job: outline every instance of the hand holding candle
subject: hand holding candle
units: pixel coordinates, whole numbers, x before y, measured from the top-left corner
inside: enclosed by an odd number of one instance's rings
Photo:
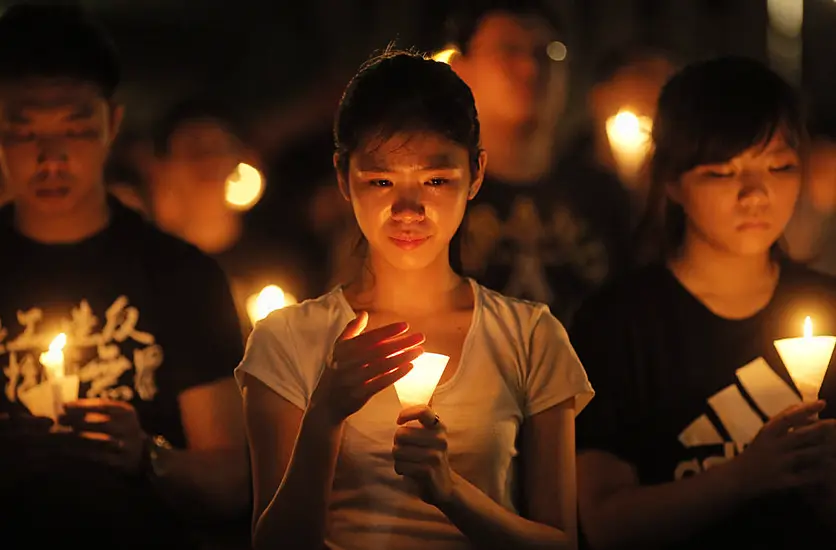
[[[788,338],[775,341],[774,344],[795,385],[801,394],[803,402],[812,402],[816,401],[836,343],[836,336],[813,336],[812,322],[810,317],[806,317],[803,329],[803,336],[799,338]]]
[[[425,405],[419,405],[402,410],[397,420],[398,428],[395,434],[392,454],[396,473],[412,480],[417,483],[423,501],[436,505],[447,501],[452,493],[455,474],[448,461],[448,444],[446,427],[434,411]]]

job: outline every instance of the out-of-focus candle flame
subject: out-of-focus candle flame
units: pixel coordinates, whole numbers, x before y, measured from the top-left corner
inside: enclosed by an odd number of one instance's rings
[[[268,316],[272,312],[282,308],[296,303],[295,297],[288,293],[286,293],[279,287],[275,285],[268,285],[258,293],[251,296],[247,301],[246,307],[250,321],[254,324]]]
[[[449,356],[433,353],[424,353],[412,361],[413,367],[411,371],[394,383],[396,392],[403,408],[418,405],[427,405],[449,361]]]
[[[608,119],[606,123],[606,131],[619,173],[620,177],[628,183],[634,182],[650,150],[652,121],[649,117],[637,115],[631,111],[624,109]]]
[[[47,351],[40,354],[39,358],[40,362],[48,372],[49,377],[53,379],[59,379],[64,377],[64,355],[63,350],[66,345],[67,339],[66,334],[61,333],[52,340]]]
[[[225,197],[227,205],[235,210],[246,211],[253,207],[260,199],[264,190],[264,181],[262,175],[257,169],[250,165],[245,163],[240,163],[232,174],[226,179]]]
[[[803,325],[803,337],[797,338],[788,338],[775,341],[774,344],[789,374],[802,396],[803,401],[810,402],[818,399],[818,395],[831,359],[836,342],[836,336],[813,336],[813,330],[811,318],[807,316]]]
[[[546,50],[548,57],[554,61],[563,61],[566,59],[568,51],[566,46],[563,42],[557,41],[553,41],[548,45]]]
[[[450,64],[452,58],[459,53],[458,48],[452,46],[448,46],[432,55],[433,60],[447,64]]]

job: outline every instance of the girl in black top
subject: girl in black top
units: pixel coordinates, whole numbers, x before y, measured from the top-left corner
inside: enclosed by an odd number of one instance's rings
[[[653,130],[652,188],[644,230],[654,262],[589,299],[577,315],[571,335],[573,343],[597,391],[596,399],[578,420],[580,520],[588,544],[594,548],[716,548],[730,543],[742,548],[802,548],[808,543],[834,547],[836,479],[834,425],[824,401],[803,404],[772,343],[779,338],[801,336],[805,316],[812,316],[816,334],[833,334],[836,329],[836,285],[833,280],[782,259],[778,244],[795,205],[801,184],[800,155],[805,133],[795,92],[774,73],[752,60],[725,57],[687,67],[664,86]],[[836,377],[831,368],[819,395],[836,403]]]

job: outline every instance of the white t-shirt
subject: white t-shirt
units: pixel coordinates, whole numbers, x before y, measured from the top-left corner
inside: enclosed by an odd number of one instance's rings
[[[463,346],[459,367],[450,380],[436,387],[431,406],[447,427],[449,461],[454,470],[501,505],[515,512],[517,437],[524,419],[574,397],[577,413],[587,405],[594,392],[560,322],[542,305],[502,296],[471,281],[475,299],[473,319]],[[326,541],[333,550],[428,550],[455,550],[471,548],[467,540],[438,509],[421,501],[411,481],[395,473],[391,454],[400,404],[393,386],[374,396],[361,410],[347,419],[338,459],[330,507]],[[339,287],[321,297],[279,310],[259,323],[251,335],[243,361],[234,373],[240,384],[244,372],[253,376],[304,411],[339,334],[355,315]]]

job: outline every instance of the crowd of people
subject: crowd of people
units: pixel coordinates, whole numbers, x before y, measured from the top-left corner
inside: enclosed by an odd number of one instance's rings
[[[810,138],[798,91],[757,60],[727,56],[687,63],[654,47],[629,47],[602,60],[588,96],[590,124],[559,154],[557,128],[566,97],[567,71],[547,53],[563,29],[547,12],[522,0],[454,10],[447,25],[456,53],[446,62],[393,46],[367,60],[346,86],[333,117],[331,184],[311,191],[306,208],[270,213],[290,234],[263,243],[224,199],[226,180],[247,157],[246,134],[218,104],[189,98],[165,114],[151,138],[119,138],[126,107],[115,99],[123,70],[107,34],[79,7],[20,4],[0,14],[0,162],[5,205],[0,210],[0,253],[7,263],[0,286],[0,530],[9,549],[80,543],[89,548],[463,549],[757,548],[832,547],[836,533],[836,369],[828,369],[817,397],[798,385],[772,342],[800,335],[805,318],[813,317],[816,334],[836,334],[836,281],[827,273],[826,215],[833,209],[833,146]],[[647,164],[626,179],[607,132],[613,116],[626,107],[652,124]],[[447,362],[428,403],[405,402],[396,385],[416,369],[425,353],[446,355]],[[281,286],[300,300],[259,319],[249,318],[245,301],[265,271],[282,274]]]

